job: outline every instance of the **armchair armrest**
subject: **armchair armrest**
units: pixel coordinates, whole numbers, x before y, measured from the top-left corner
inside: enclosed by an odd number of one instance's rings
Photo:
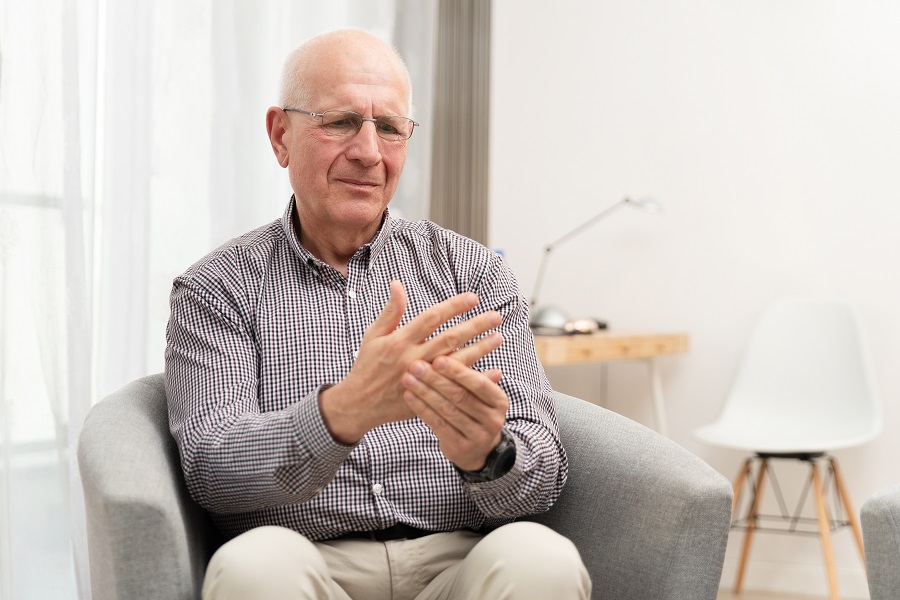
[[[866,500],[861,508],[861,525],[863,532],[869,588],[872,600],[889,600],[900,598],[900,484],[882,489]]]
[[[594,597],[641,600],[714,600],[717,595],[730,525],[733,490],[727,479],[690,452],[663,436],[620,415],[584,401],[557,393],[557,410],[562,438],[569,458],[569,479],[559,499],[549,512],[532,517],[571,539],[577,546],[593,580]]]
[[[78,460],[85,498],[92,592],[94,600],[157,599],[199,599],[205,566],[220,539],[206,513],[191,500],[184,484],[176,446],[168,428],[166,397],[162,375],[154,375],[131,383],[95,405],[86,418],[78,443]]]

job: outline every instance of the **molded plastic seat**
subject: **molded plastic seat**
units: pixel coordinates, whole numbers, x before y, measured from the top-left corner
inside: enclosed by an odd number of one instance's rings
[[[828,451],[859,445],[874,438],[882,429],[882,413],[856,311],[847,303],[835,300],[790,298],[777,302],[767,309],[754,331],[722,413],[717,421],[694,432],[696,437],[709,444],[761,453],[781,454]]]

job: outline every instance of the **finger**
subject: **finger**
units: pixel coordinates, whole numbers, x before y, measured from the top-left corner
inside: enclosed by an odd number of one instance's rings
[[[507,405],[500,400],[486,402],[472,394],[469,390],[451,379],[440,374],[427,363],[423,361],[416,361],[410,366],[410,370],[401,380],[405,389],[414,393],[461,431],[469,435],[473,428],[470,419],[477,424],[487,424],[489,428],[498,422],[502,425]],[[473,371],[476,376],[484,375]],[[495,386],[491,381],[488,385]],[[500,396],[505,397],[501,392]]]
[[[421,313],[404,326],[401,331],[406,339],[414,343],[421,343],[434,333],[438,328],[449,320],[472,309],[478,302],[478,296],[470,291],[455,296],[431,307]]]
[[[477,398],[484,404],[496,410],[502,410],[504,414],[508,407],[509,401],[505,393],[497,384],[491,376],[468,367],[456,360],[445,356],[440,356],[433,361],[432,366],[435,372],[469,391],[473,397]]]
[[[496,384],[497,384],[502,380],[503,376],[502,372],[498,369],[491,369],[484,372],[487,377]]]
[[[429,400],[407,390],[403,396],[405,402],[434,433],[438,438],[441,450],[448,459],[462,468],[468,470],[479,470],[484,463],[487,452],[496,445],[503,422],[502,418],[496,422],[483,423],[468,419],[458,412],[449,417],[439,409]]]
[[[384,336],[389,334],[396,330],[407,307],[407,296],[403,284],[398,280],[393,280],[390,284],[390,295],[388,301],[378,316],[368,328],[363,337],[363,341],[370,339]]]
[[[432,407],[432,405],[412,391],[408,390],[404,392],[403,397],[408,406],[435,434],[438,438],[443,439],[449,436],[457,438],[464,438],[462,432],[452,425],[448,420]]]
[[[497,332],[493,332],[482,338],[457,350],[449,355],[451,357],[470,367],[475,364],[479,360],[502,345],[502,336]]]
[[[495,311],[487,311],[450,328],[424,343],[423,345],[421,357],[427,360],[431,360],[440,355],[448,354],[456,351],[484,333],[498,326],[502,321],[501,315]]]

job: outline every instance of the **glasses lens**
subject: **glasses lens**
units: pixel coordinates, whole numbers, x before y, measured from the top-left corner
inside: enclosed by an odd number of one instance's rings
[[[405,117],[395,116],[381,116],[376,119],[376,130],[379,136],[385,139],[395,141],[408,139],[412,133],[413,125],[411,120]]]
[[[332,110],[323,112],[322,123],[325,132],[337,136],[346,136],[355,134],[361,127],[365,119],[358,113],[351,111],[343,111]],[[382,116],[375,119],[374,125],[378,136],[384,139],[394,141],[406,140],[411,136],[414,124],[412,120],[402,116]]]
[[[322,122],[324,130],[329,134],[342,136],[354,134],[358,131],[362,123],[362,115],[351,111],[325,111],[322,117]]]

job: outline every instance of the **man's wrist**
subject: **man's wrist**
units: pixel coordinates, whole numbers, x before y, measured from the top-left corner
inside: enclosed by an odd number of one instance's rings
[[[499,443],[488,455],[485,464],[480,471],[467,471],[456,467],[457,471],[468,481],[477,483],[493,481],[507,474],[512,468],[515,463],[517,451],[515,438],[504,429],[502,429]]]
[[[356,444],[363,436],[367,430],[355,425],[357,419],[345,408],[345,386],[340,383],[324,387],[320,390],[318,398],[320,412],[326,428],[336,442],[347,445]]]

